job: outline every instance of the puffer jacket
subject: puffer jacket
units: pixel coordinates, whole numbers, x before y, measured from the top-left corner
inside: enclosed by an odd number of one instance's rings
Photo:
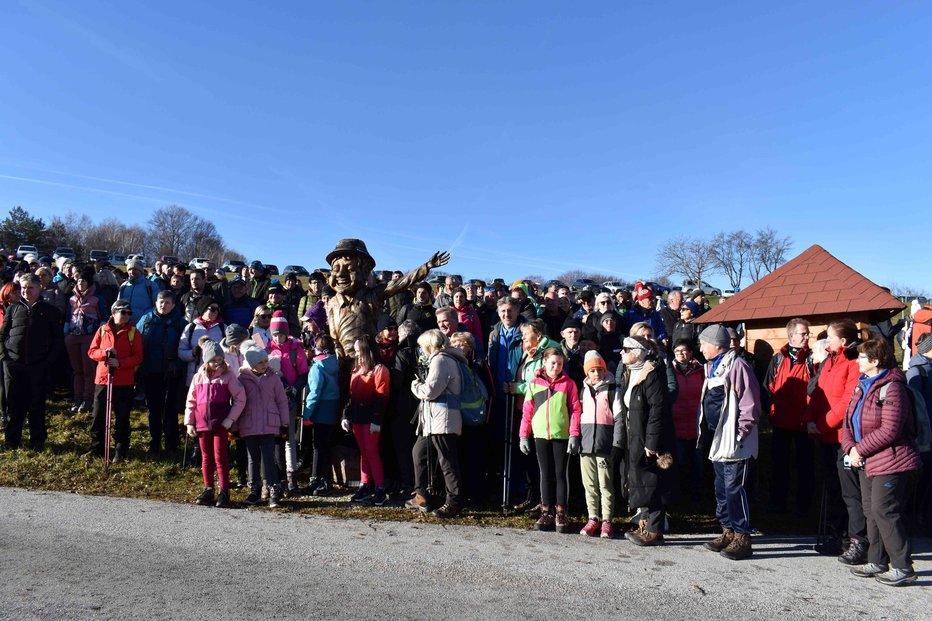
[[[815,387],[811,392],[806,414],[806,422],[815,422],[819,433],[818,438],[821,443],[840,443],[845,413],[854,389],[857,384],[860,373],[857,362],[857,347],[861,341],[855,341],[840,352],[830,352],[829,356],[821,363]]]
[[[224,371],[211,375],[203,366],[193,377],[187,396],[184,421],[185,425],[195,425],[196,431],[201,432],[219,430],[224,419],[231,418],[235,423],[242,413],[246,403],[246,394],[236,372],[228,367]]]
[[[39,298],[32,307],[22,300],[6,308],[0,333],[0,359],[6,359],[13,363],[29,365],[44,365],[56,360],[63,349],[64,336],[62,327],[63,323],[58,309]]]
[[[129,301],[132,312],[132,322],[135,323],[144,315],[155,307],[156,296],[159,294],[159,286],[142,276],[136,279],[128,279],[120,286],[117,299]]]
[[[621,395],[612,376],[608,374],[596,387],[591,385],[588,379],[584,380],[581,392],[581,413],[580,420],[581,442],[581,453],[586,454],[610,455],[614,446],[621,448],[623,420],[621,416]]]
[[[150,374],[159,374],[168,373],[180,375],[187,367],[178,357],[178,347],[184,326],[180,310],[176,307],[166,315],[160,315],[155,308],[141,317],[136,326],[143,338],[144,352],[143,372]]]
[[[338,375],[338,364],[336,356],[332,354],[316,356],[310,369],[308,387],[303,416],[304,420],[319,424],[336,424],[340,418],[340,395]]]
[[[238,377],[246,396],[245,405],[235,425],[241,437],[264,435],[277,435],[281,427],[289,426],[289,410],[287,398],[281,381],[275,373],[268,368],[262,376],[257,376],[247,367],[241,367]]]
[[[281,377],[287,386],[301,390],[307,385],[307,376],[309,369],[307,356],[300,341],[293,337],[289,336],[284,343],[279,344],[274,338],[269,341],[265,348],[271,358],[280,358],[280,365]]]
[[[527,385],[535,379],[538,370],[542,368],[544,359],[543,356],[544,351],[552,347],[563,351],[560,344],[546,336],[542,336],[534,355],[529,355],[525,352],[518,367],[515,380],[516,386],[516,394],[523,395],[526,391]]]
[[[575,383],[562,370],[560,375],[552,380],[541,367],[537,372],[533,380],[526,385],[522,410],[522,417],[519,434],[523,438],[532,437],[543,440],[565,440],[572,436],[581,436],[580,424],[581,410],[578,393]]]
[[[135,370],[143,361],[143,338],[134,325],[129,322],[117,328],[112,319],[103,325],[95,332],[88,351],[88,357],[98,362],[94,381],[98,385],[106,385],[108,381],[107,350],[114,349],[121,366],[113,368],[113,386],[132,386],[135,382]]]
[[[674,362],[673,372],[677,382],[677,393],[671,408],[676,439],[687,440],[695,440],[698,436],[698,414],[703,384],[705,379],[702,365],[697,360],[691,360],[687,369],[683,372]]]
[[[847,455],[854,446],[865,461],[865,474],[870,477],[888,475],[917,470],[922,467],[922,461],[915,442],[916,431],[910,396],[902,370],[894,367],[871,383],[867,393],[863,393],[863,385],[860,381],[854,389],[846,411],[841,441],[843,451]],[[856,441],[853,416],[863,396],[863,402],[859,417],[861,442]],[[888,386],[883,401],[879,400],[881,391],[884,385]]]
[[[349,396],[343,416],[355,424],[374,424],[381,425],[389,397],[390,386],[390,374],[388,368],[382,364],[376,364],[372,370],[366,372],[356,369],[351,373],[349,388]]]
[[[184,329],[178,344],[178,358],[182,361],[188,363],[186,383],[190,384],[198,367],[203,362],[200,358],[200,349],[198,344],[201,337],[206,335],[219,344],[225,336],[225,329],[222,323],[213,324],[209,329],[201,318],[197,317],[194,321],[188,324]]]
[[[102,312],[99,299],[95,292],[95,286],[91,285],[82,297],[76,290],[68,301],[68,311],[65,321],[64,331],[66,335],[83,336],[92,334],[101,324],[109,313]]]
[[[446,395],[462,395],[462,379],[458,363],[468,364],[467,360],[459,349],[451,347],[434,353],[428,359],[428,371],[425,380],[415,379],[410,386],[414,396],[421,400],[418,416],[417,434],[423,436],[447,434],[460,435],[462,430],[462,416],[458,408],[448,406]]]

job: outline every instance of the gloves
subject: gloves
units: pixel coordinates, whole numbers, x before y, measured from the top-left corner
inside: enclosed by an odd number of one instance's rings
[[[228,430],[232,427],[233,423],[232,419],[228,417],[223,420],[221,424],[224,428],[224,429]]]
[[[568,444],[567,453],[573,455],[578,455],[581,450],[581,438],[578,436],[570,436]]]
[[[341,428],[342,428],[344,432],[349,433],[351,429],[351,423],[349,419],[345,418],[344,417],[341,421]]]
[[[381,427],[379,424],[370,423],[370,433],[372,434],[377,433],[380,431]]]
[[[196,429],[194,425],[186,425],[188,437],[189,436],[193,438],[196,436]]]
[[[280,426],[280,437],[284,439],[288,439],[288,430],[289,430],[288,426]]]
[[[525,437],[521,437],[519,443],[519,447],[521,451],[524,455],[529,455],[531,451],[531,443],[529,438]]]

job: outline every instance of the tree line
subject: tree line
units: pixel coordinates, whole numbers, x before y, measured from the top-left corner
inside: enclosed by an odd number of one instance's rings
[[[32,216],[20,206],[13,207],[6,218],[0,223],[0,243],[12,253],[21,244],[36,245],[41,252],[51,253],[56,247],[72,247],[79,258],[86,258],[91,250],[106,250],[112,253],[130,254],[143,252],[151,261],[165,254],[187,260],[197,257],[203,257],[215,260],[232,259],[245,260],[243,255],[226,245],[214,223],[195,214],[182,206],[170,205],[155,211],[145,225],[128,225],[112,217],[96,223],[87,215],[70,212],[63,216],[53,216],[50,222]]]

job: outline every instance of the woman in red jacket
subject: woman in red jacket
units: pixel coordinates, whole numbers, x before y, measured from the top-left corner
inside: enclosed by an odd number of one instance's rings
[[[856,348],[860,343],[858,326],[849,318],[830,323],[827,330],[828,356],[820,366],[815,384],[812,388],[806,414],[808,433],[819,440],[825,498],[827,538],[815,547],[816,552],[827,555],[840,555],[839,560],[847,564],[862,564],[866,561],[867,549],[866,522],[861,504],[860,488],[857,475],[842,465],[844,455],[840,447],[842,427],[846,410],[859,377]],[[842,550],[842,539],[847,529],[850,545]]]
[[[681,482],[688,481],[690,496],[693,501],[698,501],[701,495],[704,459],[701,449],[697,447],[698,431],[698,414],[702,390],[705,379],[703,366],[695,359],[691,340],[681,339],[673,345],[673,372],[677,382],[677,394],[672,406],[672,415],[676,441],[676,453],[674,462],[677,464]]]
[[[849,468],[859,476],[869,544],[868,563],[851,571],[857,577],[872,577],[884,584],[896,586],[918,579],[913,569],[906,512],[916,473],[923,465],[915,443],[916,432],[910,394],[903,374],[897,366],[892,352],[883,339],[874,338],[858,346],[858,364],[861,374],[847,409],[842,435],[842,448],[849,462]]]

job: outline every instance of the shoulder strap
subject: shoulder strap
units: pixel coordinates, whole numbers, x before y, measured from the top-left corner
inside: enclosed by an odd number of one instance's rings
[[[297,363],[296,365],[298,355],[297,350],[293,342],[290,348],[289,355],[291,361],[292,367],[297,374]]]

